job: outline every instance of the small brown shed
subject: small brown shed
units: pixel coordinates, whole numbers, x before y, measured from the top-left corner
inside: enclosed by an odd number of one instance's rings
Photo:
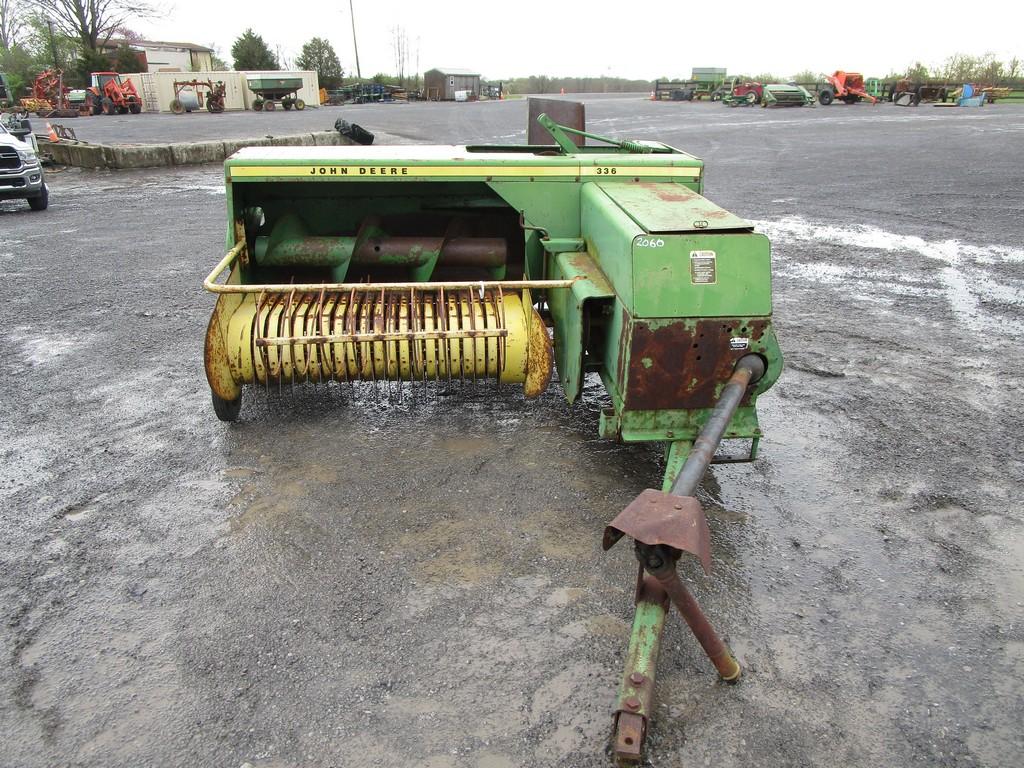
[[[456,91],[467,91],[474,99],[480,96],[480,74],[466,69],[450,68],[442,68],[440,69],[431,69],[424,73],[424,97],[430,100],[456,100]]]

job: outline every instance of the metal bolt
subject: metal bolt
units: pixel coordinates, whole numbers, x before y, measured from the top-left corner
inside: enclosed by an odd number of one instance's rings
[[[646,679],[644,675],[638,672],[633,672],[629,678],[630,682],[634,685],[642,685]]]
[[[640,709],[641,705],[640,700],[636,697],[628,697],[624,703],[627,708],[631,710],[636,710]]]

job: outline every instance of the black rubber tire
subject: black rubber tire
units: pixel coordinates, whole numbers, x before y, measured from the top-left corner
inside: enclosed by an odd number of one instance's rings
[[[760,100],[757,95],[756,91],[748,91],[744,98],[750,104],[754,105],[758,104]]]
[[[101,102],[102,106],[102,110],[104,114],[109,115],[116,114],[117,109],[113,102],[110,98],[104,97]]]
[[[142,110],[142,105],[138,102],[133,99],[129,104],[128,109],[131,114],[140,114]]]
[[[48,188],[44,182],[40,196],[30,198],[26,199],[32,211],[42,211],[48,209]]]
[[[303,99],[297,98],[294,102],[295,110],[301,111],[305,109],[306,105]]]
[[[212,401],[215,412],[219,420],[226,422],[232,422],[237,421],[240,413],[241,405],[241,395],[234,400],[228,401],[211,392]]]
[[[179,99],[173,99],[170,104],[170,110],[172,113],[177,115],[184,114],[185,109],[182,103]]]
[[[282,106],[285,111],[289,111],[291,110],[293,105],[291,101],[282,101]]]
[[[258,112],[263,111],[264,106],[264,102],[262,99],[258,99],[252,103],[252,107],[253,111]]]
[[[263,105],[263,111],[270,112],[275,110],[275,102],[272,100],[266,100]]]
[[[824,106],[828,106],[833,102],[834,98],[834,92],[830,89],[826,88],[819,92],[818,99],[820,104]]]
[[[224,112],[224,106],[222,102],[216,101],[207,100],[206,106],[208,111],[213,114],[218,114]]]

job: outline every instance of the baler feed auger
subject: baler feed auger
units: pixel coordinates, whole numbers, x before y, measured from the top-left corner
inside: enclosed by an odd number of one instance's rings
[[[580,116],[578,125],[559,125],[531,105],[554,143],[513,146],[414,146],[266,147],[242,149],[225,162],[229,250],[204,283],[217,297],[205,342],[205,365],[217,416],[229,421],[239,418],[243,388],[276,392],[302,384],[373,382],[375,391],[456,379],[522,384],[527,397],[543,393],[555,368],[568,404],[581,397],[585,375],[598,374],[611,400],[600,416],[600,435],[623,442],[657,442],[665,446],[666,465],[661,490],[647,489],[606,528],[605,550],[625,535],[632,539],[639,563],[635,620],[615,716],[614,754],[624,763],[639,760],[648,731],[656,661],[668,604],[676,605],[725,680],[736,680],[740,668],[680,579],[675,566],[682,552],[692,552],[710,570],[711,547],[707,523],[694,493],[710,462],[754,460],[761,435],[755,403],[781,373],[782,358],[771,323],[770,243],[747,222],[703,198],[703,162],[662,142],[608,139],[583,131],[583,108],[558,106],[559,114]],[[722,439],[747,439],[750,449],[738,459],[714,457]]]

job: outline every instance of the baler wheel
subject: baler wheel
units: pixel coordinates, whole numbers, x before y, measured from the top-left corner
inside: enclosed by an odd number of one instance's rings
[[[170,104],[170,109],[173,114],[179,115],[184,113],[185,109],[182,103],[179,99],[174,99]]]
[[[304,100],[296,98],[294,102],[295,109],[299,111],[304,110],[306,105]]]
[[[241,405],[241,394],[236,399],[228,401],[221,398],[216,393],[211,393],[212,401],[215,412],[219,420],[227,422],[233,422],[237,420],[240,413]]]
[[[831,104],[834,98],[834,94],[831,89],[823,89],[819,94],[819,103],[824,106],[827,106]]]

